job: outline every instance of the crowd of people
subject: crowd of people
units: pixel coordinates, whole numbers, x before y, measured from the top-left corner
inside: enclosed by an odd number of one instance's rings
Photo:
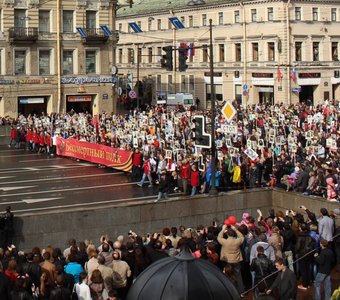
[[[235,102],[232,103],[238,112],[230,123],[226,122],[221,111],[222,104],[216,109],[215,128],[216,153],[215,170],[215,186],[221,190],[272,186],[305,194],[324,197],[331,201],[338,201],[340,188],[338,184],[340,143],[339,132],[339,102],[327,101],[317,106],[309,106],[305,104],[285,105],[255,105],[251,107],[243,108]],[[165,185],[160,186],[160,195],[166,197],[169,192],[178,191],[193,195],[208,191],[212,184],[211,180],[212,174],[211,149],[202,148],[196,145],[193,117],[200,115],[204,117],[208,133],[211,123],[211,111],[180,107],[168,111],[164,106],[149,107],[142,112],[136,109],[125,115],[118,115],[111,113],[103,113],[94,117],[87,113],[76,113],[72,111],[66,114],[36,115],[20,115],[17,119],[0,118],[0,124],[8,124],[12,125],[10,147],[26,147],[28,150],[51,155],[55,155],[56,137],[69,138],[100,144],[133,152],[133,164],[131,177],[142,186],[147,178],[150,187],[159,183],[165,173]]]
[[[34,299],[65,300],[73,299],[88,300],[125,300],[135,279],[149,266],[158,260],[174,256],[181,251],[190,251],[194,258],[207,260],[221,270],[232,283],[241,296],[257,299],[266,299],[295,300],[299,289],[302,294],[311,288],[316,300],[329,300],[333,291],[338,293],[338,286],[331,286],[331,272],[334,266],[340,262],[340,227],[336,227],[336,218],[340,212],[340,208],[330,212],[323,208],[318,212],[313,212],[301,205],[297,210],[278,211],[270,210],[264,216],[260,209],[255,217],[245,211],[239,221],[232,214],[222,222],[214,221],[207,226],[201,225],[191,228],[183,226],[164,227],[160,233],[140,233],[136,230],[130,230],[127,235],[121,235],[113,239],[107,234],[101,236],[97,245],[91,240],[77,241],[71,237],[69,244],[65,249],[50,245],[43,248],[35,247],[26,253],[12,245],[0,250],[0,300]],[[324,290],[325,297],[320,294]]]

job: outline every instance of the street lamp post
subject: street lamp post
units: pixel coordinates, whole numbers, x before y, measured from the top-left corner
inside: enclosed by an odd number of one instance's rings
[[[211,131],[212,145],[211,149],[212,153],[211,158],[211,179],[212,183],[211,184],[211,188],[209,192],[210,195],[217,195],[218,193],[215,183],[215,168],[216,154],[215,133],[215,101],[214,80],[213,49],[212,28],[212,19],[209,19],[210,39],[210,47],[209,45],[210,51],[210,85],[211,93],[210,91],[211,109]]]

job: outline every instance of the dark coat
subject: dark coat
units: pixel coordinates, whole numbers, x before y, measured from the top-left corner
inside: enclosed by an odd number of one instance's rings
[[[320,255],[316,258],[316,262],[318,266],[318,272],[324,274],[329,275],[331,272],[333,266],[334,260],[334,255],[331,249],[327,248],[321,250]]]
[[[294,191],[295,190],[297,192],[305,192],[308,186],[309,175],[303,170],[302,169],[299,173],[296,182]]]
[[[276,289],[278,289],[279,299],[282,300],[292,300],[296,299],[297,289],[297,282],[295,274],[290,269],[286,268],[284,272],[279,272],[274,282],[270,288],[272,291]]]
[[[3,272],[0,272],[0,299],[3,300],[9,300],[10,298],[10,287],[9,280],[6,275],[5,276]]]
[[[260,254],[255,258],[254,258],[250,266],[251,270],[255,272],[255,284],[257,284],[260,280],[269,275],[275,271],[275,267],[272,261],[264,254]],[[266,280],[267,287],[271,285],[269,284],[273,282],[274,281],[269,279],[270,280]]]
[[[71,299],[71,291],[70,293],[69,289],[62,287],[57,287],[52,290],[50,295],[49,300],[67,300]]]

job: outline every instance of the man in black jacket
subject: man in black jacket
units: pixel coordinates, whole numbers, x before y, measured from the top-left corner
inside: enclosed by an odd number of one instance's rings
[[[51,292],[49,299],[52,300],[67,300],[71,299],[71,293],[69,289],[65,287],[64,286],[64,279],[63,275],[58,275],[56,279],[56,283],[57,285]]]
[[[286,267],[282,258],[278,258],[275,262],[275,265],[278,271],[279,271],[277,276],[274,282],[270,288],[267,292],[267,294],[271,294],[274,289],[278,289],[278,293],[279,297],[280,300],[294,300],[296,299],[297,289],[297,282],[295,274],[291,270]]]
[[[261,280],[269,275],[274,272],[275,268],[273,263],[264,253],[264,249],[262,246],[258,246],[256,250],[257,252],[257,257],[253,259],[250,266],[251,270],[251,271],[255,272],[254,283],[254,285],[257,285]],[[273,281],[273,277],[270,277],[264,281],[266,287],[269,287]]]
[[[3,266],[1,262],[0,263],[0,299],[3,300],[9,300],[10,298],[10,286],[8,277],[3,273]]]
[[[315,300],[321,300],[321,294],[320,287],[323,282],[325,286],[325,299],[330,299],[331,295],[331,280],[330,275],[332,268],[334,260],[334,255],[331,249],[328,248],[328,241],[321,239],[320,244],[321,250],[319,256],[317,253],[315,254],[316,258],[316,262],[318,266],[318,272],[315,279]]]

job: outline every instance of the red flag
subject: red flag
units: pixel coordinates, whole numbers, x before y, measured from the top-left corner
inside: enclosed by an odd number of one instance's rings
[[[280,68],[281,67],[278,67],[277,74],[278,83],[279,82],[281,82],[282,78],[282,74]]]

